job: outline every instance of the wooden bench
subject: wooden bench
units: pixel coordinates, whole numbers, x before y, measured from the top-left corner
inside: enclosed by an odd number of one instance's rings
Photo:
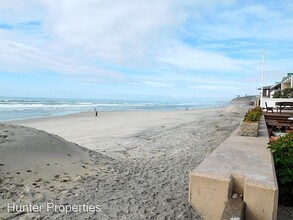
[[[291,126],[291,124],[289,123],[285,123],[274,121],[270,121],[266,122],[267,124],[267,125],[281,129],[282,128],[290,128]]]
[[[282,110],[292,110],[293,108],[293,102],[276,102],[275,105],[279,107],[276,108],[279,110],[280,114]]]

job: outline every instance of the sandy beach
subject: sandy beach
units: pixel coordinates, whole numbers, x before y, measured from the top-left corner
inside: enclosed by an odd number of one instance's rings
[[[238,127],[248,107],[234,106],[230,107],[184,111],[147,111],[99,112],[99,117],[95,117],[93,112],[88,112],[72,115],[19,121],[0,124],[0,191],[2,199],[0,206],[0,214],[1,218],[18,219],[46,218],[51,219],[149,219],[200,219],[199,215],[191,208],[188,202],[188,174],[194,168]],[[28,213],[24,212],[7,213],[7,203],[14,204],[35,204],[41,209],[36,212]],[[280,206],[280,219],[289,219],[293,212]],[[61,209],[75,206],[79,207],[78,211],[67,212]],[[54,211],[43,208],[47,207],[49,203],[59,207]],[[89,211],[88,206],[95,206],[94,211]]]
[[[194,140],[199,138],[194,137],[204,132],[209,133],[212,128],[206,125],[210,123],[214,126],[219,126],[218,131],[222,127],[221,123],[216,124],[217,120],[222,119],[223,113],[227,111],[222,108],[216,108],[214,109],[208,109],[188,111],[132,111],[110,112],[99,112],[99,116],[95,117],[93,112],[89,112],[59,117],[52,117],[28,120],[19,121],[15,123],[21,125],[36,128],[60,136],[66,140],[87,148],[104,154],[113,158],[150,158],[163,155],[167,153],[175,154],[179,150],[181,145],[186,144],[191,145]],[[221,131],[214,134],[217,139],[223,139]],[[234,107],[230,107],[228,111],[236,111]]]

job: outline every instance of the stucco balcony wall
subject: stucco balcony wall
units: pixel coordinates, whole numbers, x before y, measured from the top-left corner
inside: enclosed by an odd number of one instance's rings
[[[265,104],[266,101],[267,103],[267,105],[268,107],[272,107],[276,108],[278,107],[274,104],[277,102],[293,102],[293,98],[263,98],[262,101],[262,106],[260,107],[264,108],[266,107]]]
[[[245,214],[245,219],[254,220],[275,220],[277,216],[278,198],[278,188],[272,155],[267,148],[267,144],[269,140],[265,123],[262,117],[259,129],[259,137],[252,137],[240,136],[240,127],[215,150],[197,167],[190,173],[189,192],[189,199],[190,203],[199,213],[205,220],[220,220],[226,203],[233,193],[241,194],[246,205]]]

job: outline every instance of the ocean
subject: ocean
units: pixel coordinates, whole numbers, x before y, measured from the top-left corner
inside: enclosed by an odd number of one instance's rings
[[[24,119],[36,118],[52,116],[59,116],[89,111],[96,109],[99,111],[112,111],[155,110],[181,110],[190,109],[207,108],[224,106],[228,105],[228,102],[222,101],[215,101],[208,99],[200,99],[190,102],[181,102],[177,101],[167,102],[158,101],[154,102],[148,101],[138,101],[116,100],[96,100],[74,99],[39,98],[24,98],[0,97],[0,121],[6,121]]]

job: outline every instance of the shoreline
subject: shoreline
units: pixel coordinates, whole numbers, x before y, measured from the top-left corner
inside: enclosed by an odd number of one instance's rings
[[[102,110],[97,112],[102,113],[115,113],[134,112],[167,112],[165,113],[172,112],[192,111],[202,110],[215,109],[223,109],[234,106],[237,106],[237,104],[229,104],[231,105],[224,106],[204,107],[191,109],[185,110],[187,109],[175,109],[169,110],[171,109],[166,110],[162,109],[163,110],[155,109],[146,109],[136,110],[138,109],[130,110]],[[54,115],[42,116],[38,117],[38,116],[30,118],[12,119],[10,119],[6,121],[0,121],[0,123],[20,122],[25,121],[31,121],[44,119],[59,118],[75,116],[81,116],[85,114],[92,113],[93,117],[94,116],[94,112],[93,110],[89,110],[87,111],[83,111],[76,113],[72,113],[61,115]],[[238,104],[241,105],[242,107],[242,104]]]
[[[86,110],[81,110],[76,112],[72,110],[70,112],[69,110],[67,111],[56,113],[55,113],[48,115],[43,115],[20,118],[8,119],[4,119],[0,120],[0,123],[8,123],[12,121],[18,121],[44,118],[53,117],[61,117],[69,115],[74,115],[83,113],[88,112],[93,112],[93,109],[90,109]],[[182,107],[178,108],[164,109],[150,109],[127,109],[121,110],[123,109],[102,110],[104,109],[99,110],[99,112],[122,112],[143,111],[141,112],[147,111],[145,112],[152,111],[161,111],[165,112],[174,111],[183,111],[187,109]],[[235,104],[228,103],[224,105],[207,106],[199,107],[189,107],[188,110],[206,109],[215,108],[223,108],[236,105],[238,104]]]

